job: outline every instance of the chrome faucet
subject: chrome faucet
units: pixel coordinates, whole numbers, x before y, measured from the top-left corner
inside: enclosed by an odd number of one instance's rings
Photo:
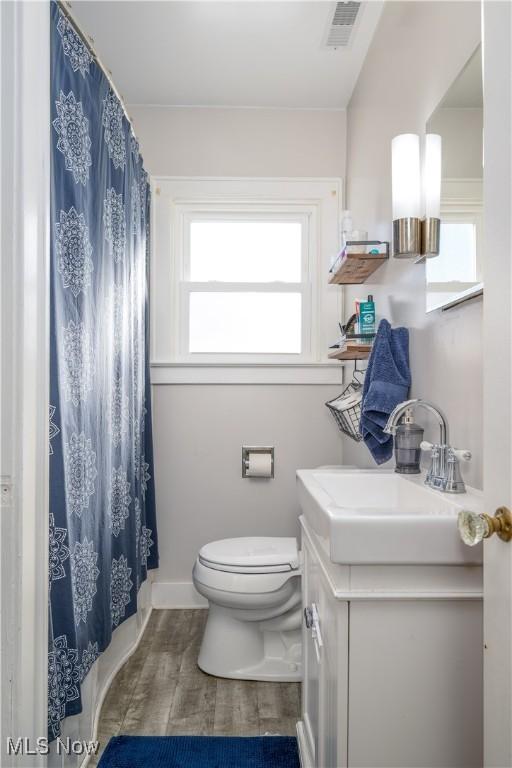
[[[430,487],[443,492],[454,493],[465,493],[465,485],[460,472],[460,460],[471,460],[471,451],[453,449],[448,443],[448,429],[446,419],[440,410],[431,404],[420,399],[411,399],[398,404],[390,414],[384,432],[391,435],[395,435],[399,423],[406,410],[410,408],[421,407],[434,415],[438,422],[440,432],[439,443],[433,444],[425,441],[421,443],[422,450],[431,450],[431,463],[425,479],[425,484]]]

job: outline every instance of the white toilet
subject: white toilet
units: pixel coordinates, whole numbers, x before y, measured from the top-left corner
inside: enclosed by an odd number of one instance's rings
[[[199,667],[204,671],[215,676],[250,680],[278,681],[296,681],[301,679],[301,573],[299,552],[295,538],[259,537],[246,537],[212,542],[201,548],[193,570],[194,588],[210,601],[208,617],[198,660]]]

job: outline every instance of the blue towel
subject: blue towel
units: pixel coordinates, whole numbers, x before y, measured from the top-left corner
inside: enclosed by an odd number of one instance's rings
[[[409,363],[409,331],[403,327],[392,329],[388,321],[383,318],[379,325],[365,377],[362,400],[361,431],[364,441],[377,464],[382,464],[391,458],[393,451],[393,437],[383,432],[389,416],[396,405],[407,399],[411,382]]]

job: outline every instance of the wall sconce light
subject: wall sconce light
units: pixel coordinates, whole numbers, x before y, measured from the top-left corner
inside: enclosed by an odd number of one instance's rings
[[[440,225],[441,175],[442,141],[439,134],[427,134],[425,138],[424,171],[423,175],[425,195],[425,218],[422,224],[422,244],[421,253],[428,257],[439,255],[440,241]]]
[[[393,253],[396,258],[409,258],[417,256],[421,251],[420,201],[420,149],[419,136],[415,134],[401,134],[392,139],[392,191],[393,213]]]
[[[428,134],[426,138],[424,158],[423,179],[426,218],[421,219],[422,197],[420,154],[420,137],[415,134],[402,134],[392,139],[392,190],[393,212],[393,253],[396,258],[413,258],[421,255],[434,256],[439,254],[440,231],[441,147],[441,137],[435,134]]]

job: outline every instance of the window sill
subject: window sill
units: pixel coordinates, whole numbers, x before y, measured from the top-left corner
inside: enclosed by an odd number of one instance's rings
[[[205,363],[160,363],[152,362],[151,367],[151,385],[196,384],[273,384],[296,385],[340,385],[343,381],[343,365],[339,363],[272,364],[264,363],[252,364],[242,363],[238,364],[234,363],[217,364]]]

